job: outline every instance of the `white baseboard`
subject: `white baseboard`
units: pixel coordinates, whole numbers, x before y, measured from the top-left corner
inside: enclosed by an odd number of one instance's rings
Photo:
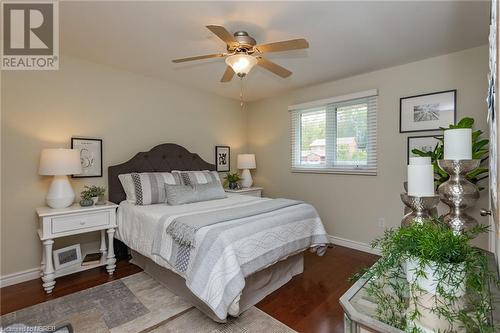
[[[38,267],[36,268],[35,268],[2,276],[0,276],[0,288],[1,288],[12,285],[31,280],[40,278],[40,268]]]
[[[380,255],[380,250],[376,248],[372,248],[369,244],[361,242],[351,240],[343,238],[337,236],[329,235],[330,242],[336,245],[342,246],[361,251],[373,254]]]

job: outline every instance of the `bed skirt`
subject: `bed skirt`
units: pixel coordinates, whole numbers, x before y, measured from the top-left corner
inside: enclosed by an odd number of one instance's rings
[[[229,314],[233,316],[237,316],[244,311],[256,304],[268,295],[290,281],[292,277],[303,272],[304,264],[303,257],[303,253],[301,252],[276,263],[273,265],[251,275],[245,279],[245,286],[239,300],[239,306],[232,305]],[[148,258],[135,251],[131,250],[132,258],[131,262],[142,268],[148,274],[164,285],[168,289],[175,294],[183,298],[195,306],[213,320],[217,322],[225,322],[225,320],[220,320],[210,308],[203,302],[196,297],[187,287],[185,283],[185,279],[179,275],[157,264]]]

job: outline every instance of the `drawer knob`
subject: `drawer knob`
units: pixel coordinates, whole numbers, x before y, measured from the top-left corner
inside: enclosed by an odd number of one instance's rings
[[[79,224],[81,225],[85,225],[85,221],[80,221]]]

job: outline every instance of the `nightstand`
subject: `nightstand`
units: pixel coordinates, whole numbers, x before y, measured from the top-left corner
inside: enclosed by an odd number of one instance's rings
[[[88,207],[81,207],[78,203],[69,207],[60,209],[54,209],[47,207],[42,207],[35,209],[39,218],[39,225],[38,234],[43,246],[43,250],[41,266],[41,278],[43,282],[43,288],[47,293],[51,293],[55,285],[55,279],[59,277],[100,266],[106,265],[107,272],[112,275],[116,267],[115,263],[116,261],[113,248],[113,239],[116,226],[116,211],[117,205],[108,201],[105,205],[96,205]],[[57,270],[54,269],[52,247],[53,249],[54,239],[67,236],[79,234],[101,230],[100,250],[102,257],[100,262],[92,265],[82,266],[77,264]],[[106,232],[108,237],[108,247],[106,247]],[[83,259],[86,254],[82,254]]]
[[[252,187],[248,188],[244,188],[233,190],[229,189],[225,189],[226,192],[229,193],[234,193],[243,195],[247,195],[251,196],[260,197],[262,196],[262,192],[263,188],[261,187]]]

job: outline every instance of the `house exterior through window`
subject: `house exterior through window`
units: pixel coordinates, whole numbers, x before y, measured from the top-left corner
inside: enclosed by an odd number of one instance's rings
[[[377,161],[376,152],[376,128],[377,94],[376,90],[369,91],[342,96],[296,105],[290,106],[291,122],[292,172],[314,172],[376,174]]]

